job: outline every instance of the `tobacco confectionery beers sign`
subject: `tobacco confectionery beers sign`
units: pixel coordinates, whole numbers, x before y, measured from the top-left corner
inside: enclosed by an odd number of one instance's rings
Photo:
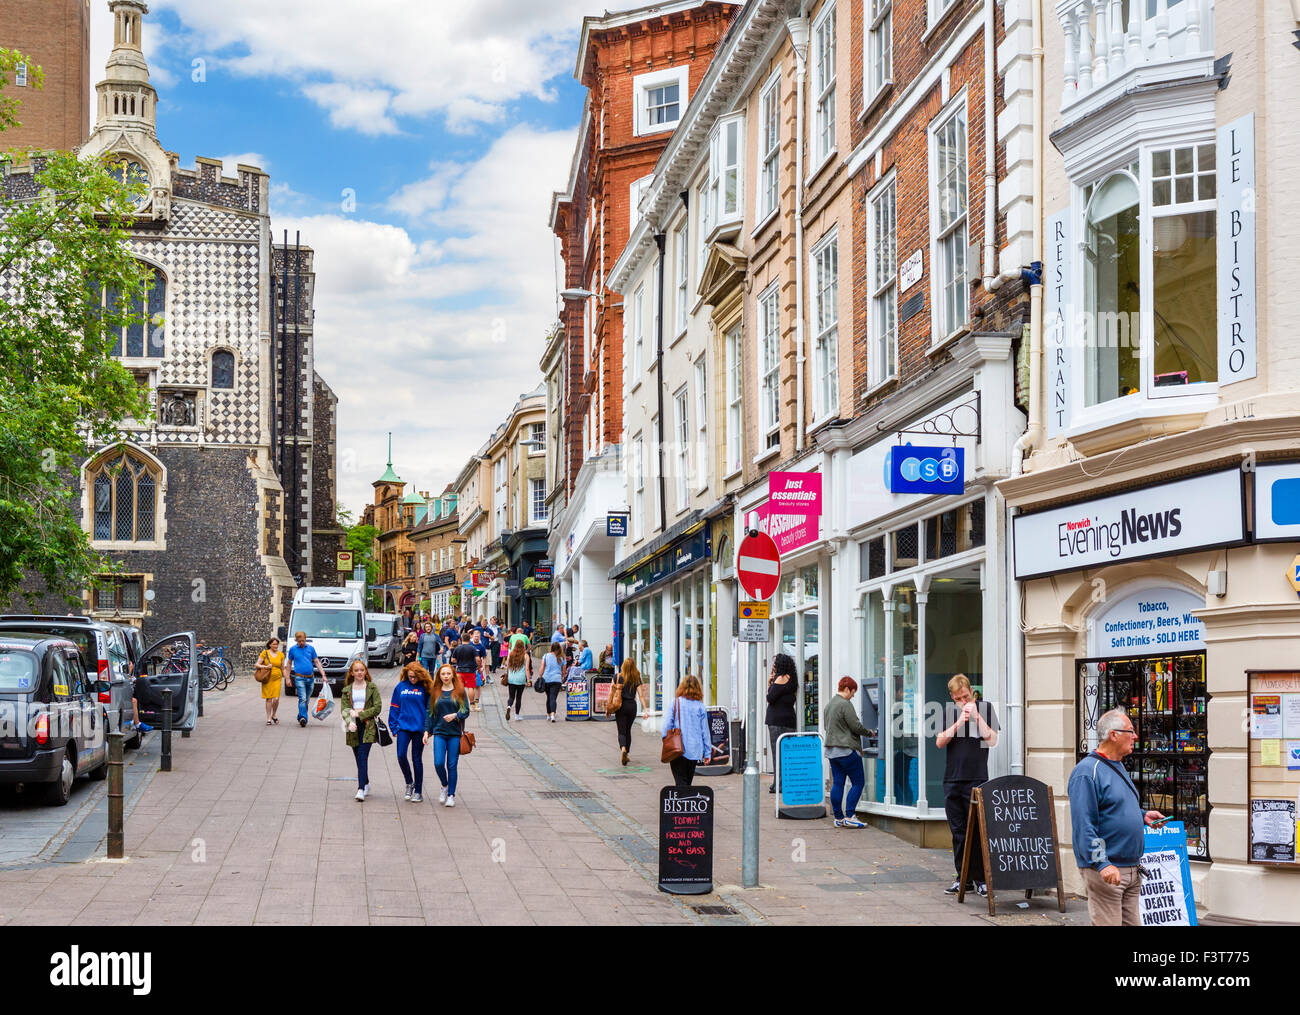
[[[1015,575],[1018,581],[1109,564],[1191,552],[1206,548],[1240,544],[1246,542],[1244,480],[1242,471],[1233,469],[1128,491],[1093,500],[1020,515],[1013,519]]]

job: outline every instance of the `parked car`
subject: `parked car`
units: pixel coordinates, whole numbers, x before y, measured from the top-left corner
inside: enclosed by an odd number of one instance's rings
[[[368,663],[377,663],[385,667],[394,667],[400,658],[403,633],[401,617],[393,614],[377,613],[366,613],[365,618],[368,629],[373,629],[377,636],[374,642],[368,642],[367,647]]]
[[[134,669],[136,677],[142,678],[159,693],[165,689],[172,690],[172,728],[187,732],[195,728],[201,687],[199,677],[198,640],[195,632],[185,632],[170,635],[148,647]],[[141,721],[156,727],[162,723],[161,709],[141,703],[139,713]]]
[[[91,687],[78,646],[72,640],[56,637],[25,638],[6,631],[0,635],[0,784],[44,784],[48,802],[59,806],[68,803],[75,779],[83,774],[97,781],[107,775],[107,744],[101,705]]]
[[[56,637],[67,639],[76,645],[82,657],[88,685],[102,706],[107,730],[127,729],[122,722],[130,720],[132,713],[132,683],[137,653],[133,654],[131,644],[121,625],[87,617],[7,614],[0,617],[0,637],[17,636],[45,638]],[[139,747],[139,733],[135,732],[127,739],[127,747]]]

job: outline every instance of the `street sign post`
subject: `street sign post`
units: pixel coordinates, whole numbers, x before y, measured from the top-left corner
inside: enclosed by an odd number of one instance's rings
[[[737,560],[737,574],[742,587],[752,600],[769,600],[775,593],[780,584],[781,570],[780,555],[775,542],[768,534],[753,531],[739,544]]]
[[[738,640],[743,643],[765,643],[770,637],[770,623],[766,620],[740,620],[738,627]]]
[[[755,620],[770,620],[770,607],[768,602],[740,602],[739,607],[739,616],[742,621]]]

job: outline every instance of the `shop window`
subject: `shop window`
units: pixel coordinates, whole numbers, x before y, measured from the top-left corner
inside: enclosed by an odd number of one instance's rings
[[[915,566],[919,563],[917,526],[912,525],[892,533],[893,543],[893,570],[899,570]]]
[[[1101,715],[1114,708],[1126,709],[1138,734],[1133,751],[1123,762],[1138,789],[1143,809],[1155,809],[1185,823],[1190,858],[1211,859],[1208,831],[1208,700],[1205,653],[1200,652],[1178,655],[1079,660],[1077,664],[1077,756],[1080,760],[1097,747],[1097,724]]]
[[[894,803],[904,806],[916,806],[919,793],[919,764],[920,700],[919,613],[916,588],[910,584],[895,589],[891,616],[890,691],[888,715],[893,733],[889,751],[888,765]]]
[[[958,673],[968,676],[977,699],[984,699],[982,654],[983,634],[983,600],[977,568],[969,568],[933,577],[923,612],[925,635],[923,675],[924,699],[928,708],[931,702],[946,707],[951,701],[947,686],[950,679]],[[924,773],[925,796],[929,806],[937,806],[943,799],[943,779],[947,750],[938,748],[933,735],[924,739],[925,760]],[[1001,712],[994,703],[995,713]]]
[[[819,674],[820,650],[819,595],[819,567],[812,564],[786,574],[774,602],[777,611],[778,651],[788,654],[794,659],[800,675],[799,711],[803,729],[817,729],[820,723]]]
[[[984,542],[983,500],[958,507],[927,519],[924,523],[926,561],[936,560],[982,546]],[[976,523],[978,513],[978,528]]]
[[[882,577],[887,573],[886,562],[885,537],[881,536],[861,545],[860,550],[860,580],[864,581]]]

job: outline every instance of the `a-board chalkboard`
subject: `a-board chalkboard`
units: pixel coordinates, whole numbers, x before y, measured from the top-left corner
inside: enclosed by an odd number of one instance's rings
[[[696,775],[723,775],[731,773],[730,721],[727,710],[721,707],[711,707],[706,710],[711,740],[714,750],[714,757],[718,759],[715,763],[700,763],[696,769]]]
[[[707,786],[682,788],[668,786],[661,788],[659,827],[659,889],[667,893],[688,895],[707,894],[713,891],[713,790]]]
[[[970,864],[970,852],[976,839],[982,852],[988,895],[990,915],[995,913],[995,892],[1056,888],[1060,911],[1064,912],[1063,884],[1052,789],[1046,784],[1024,776],[1006,776],[983,783],[973,791],[963,855],[959,901],[963,901]]]

